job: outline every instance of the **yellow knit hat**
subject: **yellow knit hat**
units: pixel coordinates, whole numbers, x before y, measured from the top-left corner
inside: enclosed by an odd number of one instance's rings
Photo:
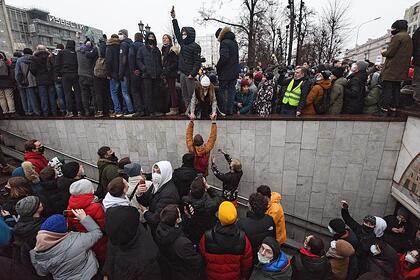
[[[221,224],[224,225],[230,225],[235,223],[237,219],[237,212],[236,208],[233,203],[232,203],[228,201],[225,201],[220,204],[218,211],[218,218]]]

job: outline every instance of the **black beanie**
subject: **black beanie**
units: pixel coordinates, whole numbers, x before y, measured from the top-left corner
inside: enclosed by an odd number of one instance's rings
[[[280,254],[280,246],[277,241],[277,240],[272,237],[268,236],[269,237],[263,238],[265,239],[261,242],[267,245],[272,249],[273,253],[273,260],[277,260]]]
[[[344,68],[342,67],[337,67],[333,69],[331,70],[333,71],[331,71],[334,76],[338,78],[339,78],[343,77],[344,73]]]
[[[217,38],[218,38],[222,30],[222,28],[220,28],[216,31],[215,36]]]
[[[63,174],[64,177],[69,178],[71,179],[76,177],[79,171],[80,165],[79,167],[79,163],[75,162],[71,162],[64,164],[61,168],[61,170]]]
[[[195,157],[195,154],[193,153],[187,153],[183,155],[182,159],[182,163],[190,166],[193,166],[194,161]]]
[[[139,223],[140,215],[136,207],[129,206],[119,206],[115,207],[112,207],[107,210],[105,217],[105,230],[110,242],[115,246],[120,246],[125,245],[132,241],[136,235],[138,229]]]
[[[395,21],[392,25],[391,28],[394,28],[399,31],[402,30],[407,30],[408,28],[408,22],[405,20],[399,20]]]
[[[333,231],[334,230],[337,234],[344,234],[345,232],[345,224],[343,220],[338,218],[334,219],[329,222],[329,225]]]

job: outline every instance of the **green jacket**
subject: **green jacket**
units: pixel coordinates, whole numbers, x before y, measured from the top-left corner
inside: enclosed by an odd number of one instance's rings
[[[116,162],[111,161],[107,159],[99,159],[97,163],[97,164],[99,171],[99,183],[98,188],[95,194],[102,200],[105,196],[107,192],[107,187],[110,181],[117,177],[118,177],[119,172],[117,171],[119,170]]]
[[[347,84],[347,80],[343,76],[335,81],[334,82],[331,90],[330,105],[329,111],[328,114],[336,115],[341,114],[342,108],[343,107],[344,89]]]
[[[377,86],[376,86],[371,89],[370,90],[367,95],[364,99],[364,104],[363,113],[366,114],[373,114],[379,111],[378,104],[381,93],[381,88]]]

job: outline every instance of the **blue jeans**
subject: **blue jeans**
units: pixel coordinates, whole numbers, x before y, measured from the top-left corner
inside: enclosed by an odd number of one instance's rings
[[[39,107],[38,99],[36,95],[35,89],[34,87],[30,87],[28,88],[24,88],[23,90],[25,93],[28,103],[28,111],[29,113],[33,113],[38,116],[42,115]]]
[[[57,94],[58,104],[59,108],[62,113],[64,113],[66,112],[66,108],[65,97],[62,82],[55,82],[55,89]]]
[[[220,109],[225,113],[228,115],[232,115],[233,113],[234,106],[234,102],[236,91],[235,87],[236,83],[236,78],[235,80],[227,81],[220,81],[218,95],[220,96],[217,99],[220,104],[218,104],[219,109]],[[225,93],[226,91],[227,93],[227,98],[226,99]],[[227,104],[224,100],[227,99]]]
[[[30,108],[29,100],[28,99],[27,94],[24,88],[20,87],[18,87],[18,89],[21,100],[22,105],[25,115],[28,115],[33,112],[32,111]]]
[[[118,80],[112,79],[110,81],[110,89],[111,97],[114,107],[114,112],[117,113],[121,113],[122,111],[118,96],[118,92],[120,84]]]
[[[50,109],[53,116],[57,116],[57,110],[56,95],[55,90],[53,85],[46,86],[46,85],[38,86],[38,87],[41,104],[42,111],[44,116],[48,117],[49,113],[49,109]]]
[[[134,113],[133,103],[132,102],[131,97],[129,93],[129,81],[127,77],[123,77],[125,78],[120,82],[121,84],[121,88],[125,104],[129,113]]]

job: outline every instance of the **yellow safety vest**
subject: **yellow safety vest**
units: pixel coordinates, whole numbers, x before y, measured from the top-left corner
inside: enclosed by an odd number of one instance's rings
[[[295,81],[293,79],[289,84],[285,93],[283,100],[282,99],[283,104],[289,104],[292,106],[293,106],[297,107],[300,101],[301,91],[301,86],[303,83],[303,81],[300,82],[297,87],[295,87],[292,91],[292,87]]]

